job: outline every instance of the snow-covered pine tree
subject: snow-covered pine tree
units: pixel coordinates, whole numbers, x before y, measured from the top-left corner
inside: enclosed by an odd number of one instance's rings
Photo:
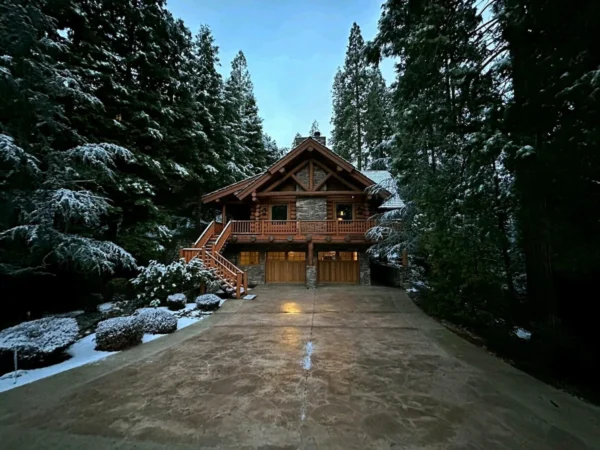
[[[365,125],[365,145],[366,161],[372,169],[385,168],[390,156],[389,140],[392,134],[391,119],[390,115],[391,107],[390,95],[383,77],[379,68],[370,68],[368,76],[368,90],[366,102]]]
[[[230,74],[224,85],[223,97],[224,103],[224,116],[226,133],[229,138],[229,142],[231,157],[228,166],[236,181],[252,175],[258,170],[252,163],[252,156],[251,151],[246,145],[246,140],[244,134],[244,123],[247,95],[251,90],[251,82],[247,67],[245,57],[240,51],[232,61]]]
[[[262,120],[259,115],[257,103],[253,91],[253,86],[244,54],[240,51],[234,58],[231,65],[231,73],[225,84],[224,91],[225,113],[225,121],[230,141],[232,160],[230,164],[230,170],[236,174],[237,179],[253,175],[265,169],[274,158],[274,155],[268,154],[263,141],[263,135]]]
[[[284,155],[284,150],[279,148],[275,140],[271,138],[267,133],[263,133],[263,140],[266,153],[268,156],[267,167],[273,164]]]
[[[47,2],[36,0],[24,3],[16,0],[6,0],[0,6],[0,90],[2,97],[0,104],[0,115],[1,131],[13,137],[30,152],[40,156],[51,147],[65,148],[82,142],[82,138],[72,126],[66,110],[66,104],[78,107],[89,105],[95,107],[100,103],[79,76],[59,61],[69,57],[68,51],[58,33],[57,19],[46,12]]]
[[[385,2],[375,44],[384,55],[398,58],[392,105],[395,134],[391,142],[393,167],[406,208],[401,211],[402,229],[389,228],[389,236],[381,246],[394,254],[406,247],[429,271],[429,280],[437,292],[444,292],[443,298],[436,298],[433,303],[435,311],[477,320],[503,313],[503,300],[515,294],[514,274],[518,253],[514,247],[514,231],[510,228],[512,209],[510,194],[511,178],[504,167],[506,136],[499,132],[502,107],[500,96],[492,74],[484,69],[491,52],[479,35],[481,20],[471,0],[456,2],[441,0],[412,9],[407,3]],[[487,305],[477,304],[482,297],[486,298]]]
[[[112,272],[119,267],[132,269],[136,267],[135,261],[129,253],[112,242],[102,239],[102,218],[109,213],[111,206],[108,199],[102,195],[102,186],[116,181],[115,169],[117,160],[129,161],[133,156],[127,149],[111,144],[85,144],[64,152],[50,151],[42,162],[35,159],[24,150],[16,145],[11,137],[0,134],[0,162],[7,164],[19,162],[15,169],[35,176],[35,187],[27,197],[22,196],[14,199],[13,204],[22,211],[18,224],[0,232],[0,239],[3,243],[3,248],[17,248],[22,245],[29,249],[29,255],[24,256],[17,252],[3,252],[0,266],[2,275],[12,276],[21,275],[24,271],[43,272],[53,267],[66,268],[70,271],[85,274]]]

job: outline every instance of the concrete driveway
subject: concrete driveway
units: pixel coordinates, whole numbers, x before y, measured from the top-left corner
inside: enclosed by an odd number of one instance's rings
[[[552,388],[515,369],[451,333],[420,312],[401,290],[381,287],[326,287],[313,290],[290,286],[263,286],[253,291],[260,296],[254,301],[228,301],[216,315],[177,333],[111,357],[97,364],[83,367],[0,395],[0,446],[4,449],[44,448],[77,449],[134,448],[142,449],[183,448],[346,449],[575,449],[600,448],[600,410]]]

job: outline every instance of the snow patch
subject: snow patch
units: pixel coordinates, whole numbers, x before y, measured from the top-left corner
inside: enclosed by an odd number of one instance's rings
[[[107,303],[103,303],[97,306],[97,310],[100,312],[107,312],[113,309],[114,305],[114,303],[110,302],[105,302]]]
[[[312,366],[312,361],[311,359],[314,348],[312,341],[309,341],[306,345],[305,347],[306,355],[303,360],[303,364],[302,365],[305,370],[310,370]]]
[[[528,340],[530,340],[532,333],[529,331],[522,328],[516,328],[515,332],[514,330],[515,335],[521,339]]]
[[[6,391],[16,387],[30,383],[59,373],[77,367],[87,364],[99,361],[116,352],[105,352],[95,350],[95,332],[75,342],[67,351],[71,358],[61,363],[38,369],[18,371],[16,382],[14,372],[4,375],[0,380],[0,392]]]

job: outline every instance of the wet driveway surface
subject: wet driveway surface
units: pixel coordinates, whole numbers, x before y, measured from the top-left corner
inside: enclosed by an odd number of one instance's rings
[[[177,448],[350,449],[583,449],[600,447],[600,410],[539,382],[459,338],[424,315],[401,290],[381,287],[323,287],[312,291],[300,286],[265,286],[253,290],[259,297],[253,301],[227,301],[219,312],[199,324],[102,361],[0,395],[0,448],[77,448],[81,449],[126,448],[150,449]]]

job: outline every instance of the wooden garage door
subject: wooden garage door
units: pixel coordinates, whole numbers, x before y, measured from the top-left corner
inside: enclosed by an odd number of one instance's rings
[[[357,252],[340,252],[333,251],[329,252],[318,252],[318,282],[325,283],[359,283],[359,265]]]
[[[266,263],[266,283],[305,283],[306,279],[306,252],[268,252]]]

